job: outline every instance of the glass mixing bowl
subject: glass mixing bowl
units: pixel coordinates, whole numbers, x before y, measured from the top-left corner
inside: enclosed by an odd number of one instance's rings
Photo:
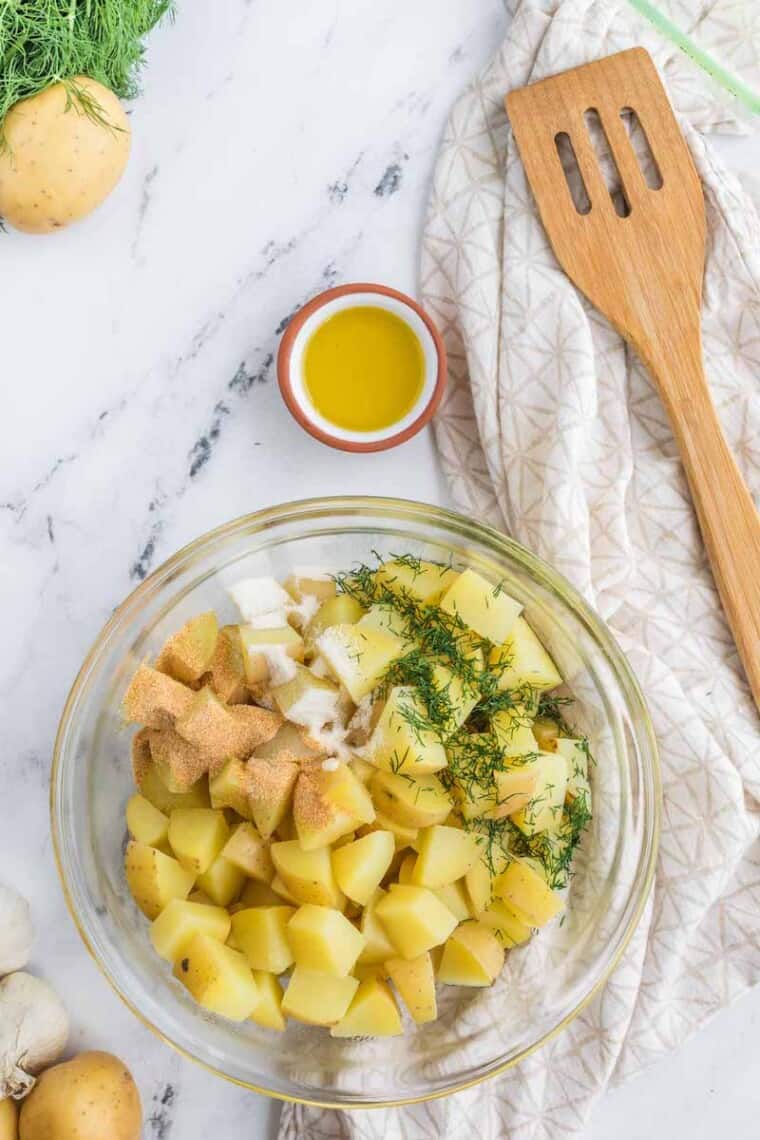
[[[656,745],[642,694],[624,656],[603,623],[564,578],[517,543],[460,515],[423,504],[379,498],[335,498],[291,503],[238,519],[194,541],[143,582],[114,613],[81,668],[65,707],[55,746],[51,793],[53,839],[66,898],[83,940],[111,984],[140,1019],[175,1048],[230,1080],[280,1098],[344,1108],[406,1103],[445,1095],[500,1073],[568,1024],[612,972],[634,930],[651,885],[658,836],[660,783]],[[404,552],[474,568],[524,603],[526,615],[554,656],[576,701],[569,716],[590,738],[596,764],[592,772],[595,818],[576,856],[565,921],[553,923],[525,945],[509,952],[504,973],[489,990],[439,986],[440,1019],[389,1039],[333,1040],[326,1030],[293,1023],[281,1034],[204,1013],[150,947],[148,925],[131,899],[124,880],[125,803],[133,791],[128,732],[120,719],[120,704],[133,670],[191,615],[214,607],[227,622],[236,617],[224,587],[249,574],[284,577],[296,566],[316,566],[335,570],[372,559],[374,551],[384,556]]]

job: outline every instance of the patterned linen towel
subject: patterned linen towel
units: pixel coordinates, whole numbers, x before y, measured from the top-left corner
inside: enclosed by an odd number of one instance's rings
[[[506,90],[638,43],[648,47],[662,71],[704,183],[709,231],[703,322],[707,374],[727,436],[754,495],[760,497],[760,223],[753,203],[710,152],[704,133],[732,128],[731,108],[692,65],[622,4],[601,0],[509,0],[510,27],[499,55],[453,108],[438,161],[422,259],[422,297],[445,335],[450,359],[450,387],[435,428],[442,462],[459,509],[509,533],[566,574],[610,624],[645,690],[659,741],[664,782],[663,831],[654,892],[634,939],[604,990],[563,1033],[506,1075],[442,1101],[404,1109],[347,1113],[285,1106],[279,1140],[345,1137],[366,1140],[549,1140],[582,1134],[595,1100],[607,1086],[626,1079],[681,1043],[714,1013],[760,979],[760,739],[757,718],[715,593],[678,457],[662,406],[644,369],[603,319],[580,297],[559,269],[542,231],[502,106]],[[732,28],[737,56],[760,63],[760,21],[750,19],[750,2],[673,0],[674,17],[730,59]]]

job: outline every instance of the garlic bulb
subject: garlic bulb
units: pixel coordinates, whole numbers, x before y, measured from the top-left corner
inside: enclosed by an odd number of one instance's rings
[[[33,930],[28,903],[12,888],[0,882],[0,976],[19,970],[27,964],[33,940]]]
[[[46,982],[24,972],[15,972],[0,981],[0,1099],[10,1096],[21,1098],[31,1090],[35,1082],[35,1074],[55,1061],[64,1050],[68,1036],[68,1017],[64,1007],[54,990]]]

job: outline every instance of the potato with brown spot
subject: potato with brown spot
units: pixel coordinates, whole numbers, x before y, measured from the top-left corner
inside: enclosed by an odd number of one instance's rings
[[[19,1140],[136,1140],[140,1140],[142,1128],[142,1111],[139,1093],[131,1073],[117,1057],[105,1052],[85,1052],[64,1063],[56,1065],[41,1074],[33,1091],[22,1104],[19,1123]]]

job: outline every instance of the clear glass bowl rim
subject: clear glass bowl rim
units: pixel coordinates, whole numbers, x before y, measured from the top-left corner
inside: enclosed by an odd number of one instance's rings
[[[323,497],[295,500],[238,517],[204,533],[179,550],[141,582],[114,611],[84,659],[64,705],[54,745],[50,787],[50,814],[54,856],[67,908],[90,957],[124,1004],[157,1038],[204,1069],[242,1088],[287,1102],[342,1110],[396,1107],[445,1097],[495,1078],[536,1051],[565,1029],[600,991],[620,961],[638,925],[654,880],[660,835],[662,787],[657,742],[645,698],[624,653],[603,620],[564,576],[523,546],[492,527],[470,519],[454,511],[412,500],[359,495]],[[159,1030],[127,995],[95,950],[87,927],[98,920],[95,914],[79,916],[70,888],[60,829],[58,791],[67,735],[80,699],[111,636],[181,569],[185,569],[217,544],[242,532],[253,534],[274,527],[278,522],[349,516],[353,514],[404,517],[405,521],[434,521],[488,547],[491,554],[515,560],[532,577],[559,595],[586,627],[606,655],[627,694],[628,702],[636,713],[642,732],[637,744],[642,747],[651,784],[646,789],[651,814],[649,831],[643,838],[648,849],[643,873],[635,883],[637,897],[615,954],[574,1008],[554,1027],[518,1054],[474,1077],[419,1096],[354,1104],[292,1095],[242,1080],[203,1060]]]

